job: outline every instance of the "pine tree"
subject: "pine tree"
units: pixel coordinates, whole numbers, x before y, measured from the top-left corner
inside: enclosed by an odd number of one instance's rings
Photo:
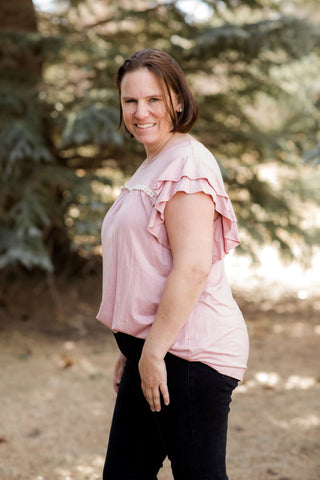
[[[65,217],[67,211],[73,204],[80,203],[79,199],[86,191],[90,197],[91,189],[91,182],[97,177],[93,174],[81,177],[63,161],[53,140],[54,130],[50,122],[50,114],[52,110],[50,103],[42,100],[44,92],[43,74],[46,69],[45,62],[55,56],[52,52],[61,46],[59,38],[44,36],[38,33],[35,9],[31,0],[20,0],[13,3],[4,3],[0,5],[0,52],[0,193],[0,269],[10,265],[20,264],[29,269],[38,268],[51,272],[58,265],[64,265],[71,254],[72,245]]]
[[[37,31],[35,10],[31,0],[21,0],[14,2],[3,2],[0,6],[0,20],[1,79],[0,114],[0,183],[1,187],[0,206],[0,268],[13,263],[19,262],[28,267],[37,266],[49,270],[53,267],[43,243],[43,232],[50,223],[48,206],[43,183],[43,166],[51,163],[52,159],[50,148],[43,134],[41,116],[37,88],[41,80],[42,58],[42,43]]]

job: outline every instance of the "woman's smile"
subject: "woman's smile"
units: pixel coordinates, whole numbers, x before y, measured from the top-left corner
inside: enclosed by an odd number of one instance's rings
[[[148,123],[150,124],[136,124],[137,127],[141,129],[146,129],[154,127],[157,124],[153,123]]]

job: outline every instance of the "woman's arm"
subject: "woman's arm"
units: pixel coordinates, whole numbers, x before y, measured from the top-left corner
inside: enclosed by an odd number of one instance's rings
[[[155,319],[145,343],[139,363],[142,389],[152,411],[160,411],[160,391],[166,404],[170,403],[164,358],[167,352],[190,315],[204,287],[211,269],[213,244],[213,224],[215,211],[212,199],[207,195],[202,193],[190,194],[179,192],[168,202],[165,212],[165,222],[173,258],[173,266],[165,284]]]

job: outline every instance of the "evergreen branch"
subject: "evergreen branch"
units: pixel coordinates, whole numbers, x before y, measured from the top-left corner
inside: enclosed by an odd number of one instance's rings
[[[306,163],[311,163],[314,165],[320,165],[320,142],[315,148],[306,152],[303,158],[303,162]]]
[[[243,55],[248,59],[257,58],[262,51],[266,48],[272,51],[279,49],[289,57],[294,58],[298,58],[305,54],[306,48],[312,49],[316,42],[317,36],[315,27],[308,20],[293,18],[295,17],[282,16],[275,20],[264,20],[253,23],[247,23],[240,26],[228,24],[221,26],[207,29],[204,33],[194,39],[196,44],[188,55],[194,57],[201,56],[202,60],[213,56],[217,57],[221,56],[223,52],[232,50]],[[292,43],[292,36],[294,36],[296,41]]]

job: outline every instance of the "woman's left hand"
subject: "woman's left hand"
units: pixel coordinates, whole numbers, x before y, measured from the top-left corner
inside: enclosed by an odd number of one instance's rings
[[[161,409],[161,394],[162,394],[165,405],[168,405],[170,401],[167,383],[167,372],[164,359],[159,359],[143,351],[138,366],[141,379],[141,385],[143,393],[150,406],[151,410],[158,413]]]
[[[118,393],[120,383],[123,372],[124,366],[126,361],[126,357],[120,352],[119,354],[114,368],[113,385],[115,392]]]

